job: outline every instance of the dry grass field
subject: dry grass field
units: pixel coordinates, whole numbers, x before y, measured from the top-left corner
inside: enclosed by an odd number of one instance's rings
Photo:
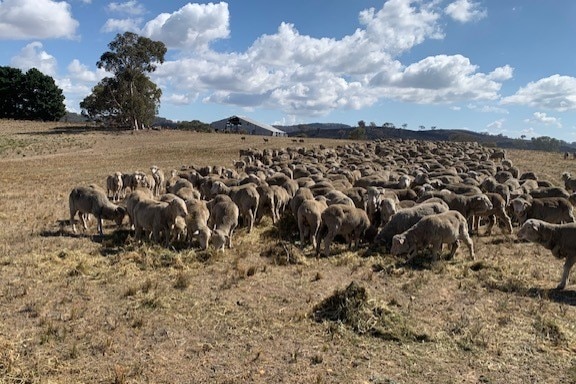
[[[0,121],[0,383],[511,383],[576,383],[576,284],[559,293],[551,289],[559,282],[562,264],[545,249],[519,240],[496,229],[491,237],[474,237],[478,258],[472,262],[461,248],[453,260],[433,263],[424,260],[407,267],[390,255],[365,248],[354,254],[340,244],[333,256],[317,259],[310,249],[298,249],[283,226],[273,227],[267,219],[250,234],[239,229],[235,249],[222,253],[167,249],[151,244],[137,245],[126,228],[116,231],[108,222],[103,239],[96,235],[95,221],[87,233],[73,235],[68,225],[68,194],[74,186],[105,182],[105,176],[115,171],[147,170],[154,163],[166,171],[184,165],[231,165],[241,147],[271,148],[292,145],[292,139],[248,137],[244,143],[238,136],[167,131],[111,132],[90,130],[58,124]],[[576,171],[576,161],[563,160],[561,154],[509,151],[510,157],[523,171],[533,170],[541,177],[559,184],[562,171]],[[305,139],[304,146],[342,144],[338,141]]]

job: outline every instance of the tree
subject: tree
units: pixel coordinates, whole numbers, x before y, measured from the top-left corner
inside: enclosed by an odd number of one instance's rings
[[[358,127],[363,128],[367,127],[366,126],[366,124],[364,120],[360,120],[359,122],[358,120]]]
[[[164,43],[139,36],[131,32],[125,32],[123,35],[118,34],[108,46],[110,51],[105,52],[97,63],[98,67],[114,74],[112,78],[108,77],[103,79],[93,88],[92,93],[81,102],[82,113],[95,120],[101,120],[123,126],[129,126],[136,130],[143,126],[150,125],[158,111],[162,91],[149,78],[147,74],[155,71],[158,64],[162,64],[167,50]]]
[[[426,127],[424,125],[420,125],[419,128],[421,130],[425,130]]]
[[[351,131],[349,135],[349,138],[353,140],[365,140],[366,138],[366,128],[362,126],[359,126]]]
[[[25,74],[19,69],[8,67],[0,67],[0,118],[6,118],[36,120],[53,121],[61,119],[66,113],[63,92],[55,83],[53,78],[44,74],[35,68],[31,68]]]

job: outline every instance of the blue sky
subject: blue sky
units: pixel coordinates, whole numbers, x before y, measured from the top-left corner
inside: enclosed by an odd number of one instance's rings
[[[96,62],[116,35],[128,30],[164,42],[168,48],[165,62],[150,76],[163,90],[160,115],[175,120],[198,120],[209,123],[232,115],[245,115],[266,123],[283,125],[328,122],[356,125],[360,120],[380,126],[387,122],[413,129],[426,128],[466,129],[516,137],[550,136],[570,142],[576,142],[576,52],[573,41],[576,31],[576,2],[572,0],[430,0],[426,1],[394,0],[297,0],[277,2],[266,0],[231,0],[227,2],[198,2],[145,0],[115,1],[91,0],[0,0],[0,64],[28,70],[32,66],[53,77],[64,91],[68,109],[79,113],[79,103],[99,80],[108,75],[96,67]]]

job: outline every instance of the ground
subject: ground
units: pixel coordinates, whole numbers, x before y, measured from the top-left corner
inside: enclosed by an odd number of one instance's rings
[[[126,227],[118,231],[108,222],[103,239],[97,236],[94,221],[88,232],[74,235],[68,225],[68,194],[75,185],[104,184],[106,176],[115,171],[147,171],[153,163],[166,171],[190,164],[231,166],[241,147],[334,146],[345,141],[309,139],[297,144],[288,138],[272,138],[266,143],[260,137],[214,134],[168,131],[114,132],[60,124],[0,121],[0,352],[0,383],[471,383],[576,383],[576,293],[574,284],[559,292],[553,290],[560,278],[562,263],[540,246],[523,242],[496,229],[493,237],[475,236],[476,261],[469,260],[465,248],[458,251],[454,259],[435,262],[421,259],[407,266],[393,256],[367,246],[354,253],[338,244],[332,257],[316,258],[311,248],[302,250],[293,242],[297,238],[285,231],[289,219],[276,229],[267,219],[250,234],[240,229],[235,249],[220,253],[190,249],[168,249],[152,244],[137,245]],[[559,184],[562,171],[576,172],[576,161],[563,159],[559,153],[509,151],[509,158],[524,171],[534,171],[542,178]]]

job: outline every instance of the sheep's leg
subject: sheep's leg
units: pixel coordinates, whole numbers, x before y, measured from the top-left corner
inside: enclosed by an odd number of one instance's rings
[[[496,222],[496,216],[494,215],[490,215],[488,218],[489,222],[488,223],[488,227],[485,233],[488,236],[490,236],[492,232],[493,227]]]
[[[470,258],[473,260],[475,260],[475,254],[474,249],[473,242],[469,235],[467,234],[463,234],[460,239],[463,240],[468,249],[470,254]]]
[[[253,214],[252,210],[248,210],[247,214],[248,228],[248,233],[251,233],[253,227],[254,221],[254,212]]]
[[[570,255],[566,257],[566,260],[563,268],[563,272],[561,281],[556,288],[556,289],[560,290],[564,289],[567,283],[568,283],[570,271],[572,267],[576,262],[576,255]]]
[[[313,249],[315,249],[317,245],[316,240],[320,225],[317,223],[311,228],[310,233],[310,241],[313,247]]]
[[[305,239],[305,238],[309,236],[309,234],[307,230],[307,225],[306,225],[304,217],[300,217],[299,219],[298,217],[298,225],[300,237],[300,242],[302,247],[304,247]]]
[[[77,229],[75,223],[76,210],[75,212],[72,208],[70,211],[70,223],[72,227],[73,233],[77,233]]]
[[[459,241],[457,240],[451,244],[451,249],[448,260],[454,259],[453,258],[459,246]]]
[[[100,236],[103,236],[103,220],[101,215],[98,215],[97,220],[97,222],[98,232]]]
[[[329,256],[330,254],[330,249],[331,243],[334,239],[336,235],[336,233],[330,230],[329,231],[327,235],[324,240],[324,252],[325,256]]]

